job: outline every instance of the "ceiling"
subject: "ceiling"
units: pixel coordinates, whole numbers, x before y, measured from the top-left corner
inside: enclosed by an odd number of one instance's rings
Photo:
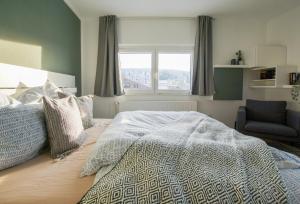
[[[300,0],[64,0],[80,17],[97,17],[103,15],[113,14],[122,17],[146,16],[157,17],[193,17],[199,15],[210,15],[214,16],[225,15],[239,15],[260,16],[268,18],[282,13],[297,6],[300,6]]]

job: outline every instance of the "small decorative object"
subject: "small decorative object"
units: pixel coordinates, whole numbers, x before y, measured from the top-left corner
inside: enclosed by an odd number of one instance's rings
[[[275,77],[275,70],[264,70],[260,72],[260,79],[274,79]]]
[[[266,73],[266,79],[274,79],[275,77],[275,70],[267,70]]]
[[[266,71],[261,71],[260,74],[260,79],[266,79],[267,78],[267,74]]]
[[[289,73],[289,83],[290,85],[294,85],[298,83],[297,82],[299,83],[300,79],[300,73],[298,73],[292,72],[294,73]]]
[[[236,59],[231,59],[231,65],[236,65],[237,64]]]
[[[236,51],[237,60],[236,58],[236,64],[238,65],[242,65],[243,63],[242,53],[240,49],[237,53]]]

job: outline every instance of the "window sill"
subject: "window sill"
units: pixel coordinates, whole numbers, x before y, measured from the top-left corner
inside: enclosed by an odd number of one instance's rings
[[[161,91],[154,93],[156,92],[151,91],[147,92],[148,91],[125,91],[125,96],[140,96],[145,95],[150,96],[148,95],[155,96],[192,96],[190,91]]]

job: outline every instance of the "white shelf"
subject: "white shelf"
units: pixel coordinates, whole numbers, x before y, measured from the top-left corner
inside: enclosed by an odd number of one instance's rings
[[[289,89],[293,88],[294,85],[285,85],[281,86],[249,86],[249,88],[274,88],[285,89]],[[299,86],[298,84],[297,86]]]
[[[257,67],[250,70],[254,71],[265,70],[276,69],[276,66],[272,66],[270,67]]]
[[[252,68],[250,66],[246,65],[214,65],[214,68],[244,68],[242,69],[248,68]]]
[[[286,88],[290,89],[294,87],[295,86],[300,87],[300,85],[283,85],[282,88]]]
[[[296,66],[286,65],[279,65],[275,66],[271,66],[259,67],[251,69],[252,70],[261,70],[259,71],[248,72],[248,86],[251,88],[275,88],[282,89],[284,88],[288,89],[292,88],[292,86],[287,84],[289,84],[289,73],[293,72],[297,72],[297,68]],[[275,74],[274,72],[275,78],[273,79],[260,79],[260,77],[261,71],[265,71],[263,70],[274,70]]]
[[[254,79],[256,80],[251,80],[257,82],[271,81],[275,81],[275,79]]]
[[[249,88],[278,88],[275,86],[249,86]]]

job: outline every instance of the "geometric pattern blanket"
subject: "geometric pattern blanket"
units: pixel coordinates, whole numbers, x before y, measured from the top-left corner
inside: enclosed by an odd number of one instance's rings
[[[89,168],[98,170],[105,166],[113,164],[113,168],[92,187],[81,200],[80,203],[287,203],[287,191],[278,170],[271,152],[266,143],[259,139],[243,135],[219,122],[203,114],[196,112],[153,112],[137,111],[135,112],[124,112],[119,114],[108,129],[97,142],[96,147],[90,156],[83,171],[83,175],[89,174]]]

